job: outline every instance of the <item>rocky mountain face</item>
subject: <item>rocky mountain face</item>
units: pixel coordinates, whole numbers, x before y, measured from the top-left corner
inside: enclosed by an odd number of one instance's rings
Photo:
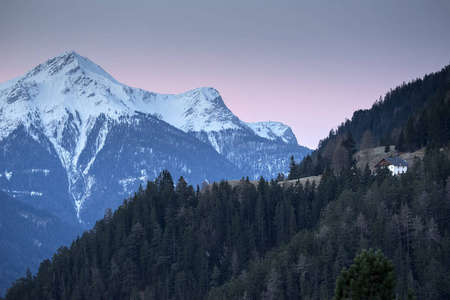
[[[290,156],[294,155],[297,160],[309,153],[309,149],[298,145],[296,138],[289,126],[276,122],[247,123],[242,121],[227,108],[217,90],[210,88],[199,88],[177,95],[164,95],[129,87],[118,82],[92,61],[73,52],[67,52],[38,66],[23,76],[0,84],[0,189],[6,193],[37,208],[51,212],[72,223],[79,223],[88,228],[98,219],[102,217],[106,208],[115,209],[126,197],[149,179],[153,179],[164,169],[168,169],[174,176],[175,182],[182,175],[190,184],[240,178],[247,176],[257,180],[260,176],[269,179],[288,170]]]

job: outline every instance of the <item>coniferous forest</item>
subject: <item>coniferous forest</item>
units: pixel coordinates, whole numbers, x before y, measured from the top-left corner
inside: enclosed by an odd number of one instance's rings
[[[396,109],[389,106],[392,98],[399,99],[408,93],[423,100],[412,112],[403,114],[403,106],[396,102],[404,122],[389,125],[380,132],[373,130],[373,144],[397,144],[402,135],[406,138],[405,151],[425,147],[425,157],[416,159],[405,175],[393,176],[385,169],[373,175],[369,169],[358,170],[353,154],[364,145],[361,141],[367,128],[360,128],[357,118],[345,124],[323,141],[315,153],[298,164],[292,159],[290,178],[296,178],[317,173],[322,175],[320,183],[290,184],[262,178],[255,184],[244,178],[236,185],[224,181],[200,188],[190,186],[182,177],[175,181],[168,171],[163,171],[155,181],[150,181],[124,202],[115,212],[107,211],[94,227],[75,240],[69,248],[61,246],[51,260],[42,261],[37,274],[29,273],[16,281],[7,292],[6,299],[331,299],[335,294],[336,284],[343,269],[347,269],[370,249],[379,250],[376,255],[384,254],[394,280],[386,283],[393,286],[393,294],[400,299],[413,298],[412,293],[419,299],[450,299],[450,174],[449,113],[449,70],[448,66],[441,72],[401,87],[388,93],[384,101],[374,105],[368,116],[386,115]],[[430,87],[428,92],[414,89],[421,85]]]
[[[404,299],[411,289],[419,299],[450,299],[450,263],[450,167],[448,151],[433,151],[403,176],[395,177],[386,172],[381,172],[376,176],[360,172],[351,164],[338,175],[326,171],[319,185],[307,183],[284,187],[274,181],[268,182],[261,178],[257,187],[244,178],[235,188],[223,181],[201,191],[195,189],[180,178],[175,186],[170,174],[166,171],[122,204],[113,215],[110,211],[89,231],[73,242],[70,248],[63,247],[49,260],[43,261],[36,276],[30,274],[16,281],[6,294],[6,299],[123,299],[127,298],[162,299],[319,299],[332,297],[337,278],[344,267],[348,267],[361,249],[380,249],[394,264],[396,273],[395,293]]]

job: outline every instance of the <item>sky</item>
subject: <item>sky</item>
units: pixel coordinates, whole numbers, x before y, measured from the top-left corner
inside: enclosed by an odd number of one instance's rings
[[[39,64],[66,51],[73,50],[93,61],[121,83],[159,93],[176,94],[200,87],[211,86],[218,90],[229,109],[244,122],[279,121],[291,127],[300,145],[315,149],[320,140],[359,109],[366,109],[392,88],[441,69],[450,63],[450,0],[427,1],[407,0],[386,1],[352,0],[276,0],[234,0],[222,1],[200,0],[76,0],[2,0],[0,4],[0,83],[24,74]]]

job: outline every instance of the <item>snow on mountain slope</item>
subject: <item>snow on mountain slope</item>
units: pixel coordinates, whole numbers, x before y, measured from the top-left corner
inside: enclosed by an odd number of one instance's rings
[[[218,91],[209,87],[194,89],[178,95],[164,95],[126,86],[118,82],[100,67],[88,59],[79,55],[71,50],[41,64],[22,76],[0,84],[0,142],[6,139],[17,129],[23,127],[36,142],[42,142],[43,136],[50,142],[51,146],[46,144],[49,153],[56,153],[67,174],[69,194],[73,197],[74,207],[79,215],[85,201],[91,197],[92,189],[98,179],[90,172],[115,125],[135,122],[138,127],[141,114],[148,119],[157,118],[209,145],[230,162],[239,168],[256,176],[270,177],[287,167],[284,157],[288,158],[293,151],[298,159],[305,150],[300,148],[294,135],[289,127],[277,122],[246,123],[242,121],[227,108]],[[266,171],[256,170],[266,166]],[[281,156],[274,160],[273,155]]]
[[[290,127],[281,123],[281,122],[268,121],[264,122],[246,123],[254,132],[256,134],[261,137],[271,140],[276,140],[274,139],[281,138],[285,143],[292,144],[297,144],[297,140]]]
[[[94,155],[87,166],[78,166],[78,159],[85,148],[87,139],[99,116],[103,114],[107,116],[108,120],[104,122],[97,139],[95,155],[102,149],[109,128],[108,121],[113,120],[117,121],[121,115],[134,113],[134,109],[129,107],[122,101],[127,95],[125,87],[121,85],[99,67],[87,59],[80,56],[73,52],[67,52],[36,67],[24,76],[0,85],[0,98],[6,102],[1,103],[0,115],[1,139],[5,138],[16,128],[21,125],[29,129],[31,125],[41,128],[46,136],[52,143],[68,175],[69,181],[69,189],[74,198],[74,202],[78,213],[86,198],[93,183],[93,178],[84,178],[95,159]],[[78,188],[80,181],[84,182],[82,191]]]
[[[16,78],[0,85],[0,97],[6,100],[8,106],[3,105],[0,114],[2,118],[1,125],[4,130],[0,133],[0,140],[6,136],[21,123],[27,125],[36,117],[41,119],[43,127],[50,130],[52,136],[57,124],[64,119],[69,112],[76,116],[77,125],[80,130],[80,136],[77,154],[83,148],[84,134],[89,131],[93,119],[104,113],[108,118],[115,120],[124,115],[131,115],[137,112],[155,115],[175,127],[187,132],[208,132],[249,127],[258,136],[272,140],[280,137],[285,143],[297,143],[295,137],[289,127],[279,122],[269,122],[247,123],[241,121],[227,108],[217,90],[213,88],[199,88],[177,95],[164,95],[128,87],[118,82],[97,65],[88,59],[70,51],[54,58],[38,66],[29,72],[25,76]]]
[[[177,95],[164,95],[128,87],[118,82],[97,65],[88,59],[70,50],[38,66],[22,77],[16,78],[0,85],[0,98],[5,100],[0,111],[1,125],[0,140],[21,124],[28,128],[31,123],[38,122],[57,149],[66,168],[72,171],[86,143],[86,138],[99,115],[105,115],[107,119],[116,121],[122,116],[129,116],[139,112],[156,116],[175,127],[186,132],[216,132],[232,129],[250,130],[260,137],[271,140],[280,139],[285,143],[297,144],[297,140],[289,127],[278,122],[245,123],[237,118],[226,106],[217,90],[210,88],[199,88]],[[76,133],[75,145],[70,150],[62,145],[64,127],[59,124],[71,122],[70,129]],[[221,149],[213,135],[208,133],[209,143],[221,154]],[[104,138],[107,134],[108,127],[105,123],[102,133]],[[98,152],[103,145],[100,138]]]
[[[236,129],[241,125],[239,120],[225,105],[217,90],[210,88],[199,88],[171,97],[167,97],[166,100],[158,103],[152,103],[151,108],[153,112],[160,116],[163,120],[176,127],[186,132],[193,131],[217,131],[229,129]]]

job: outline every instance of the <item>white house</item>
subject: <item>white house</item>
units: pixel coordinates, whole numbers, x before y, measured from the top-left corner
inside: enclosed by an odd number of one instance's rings
[[[383,158],[380,162],[375,165],[375,168],[385,168],[387,167],[393,176],[399,174],[406,173],[407,169],[408,169],[409,165],[406,161],[400,158],[396,157],[397,158]]]

